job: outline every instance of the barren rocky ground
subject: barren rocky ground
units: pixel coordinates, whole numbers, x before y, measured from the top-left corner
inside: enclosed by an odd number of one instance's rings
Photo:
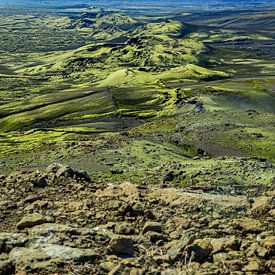
[[[223,187],[201,183],[178,189],[165,184],[150,186],[135,185],[127,182],[116,185],[104,183],[97,183],[96,179],[84,172],[59,164],[52,164],[44,171],[15,172],[0,178],[1,196],[0,270],[0,274],[167,274],[271,274],[275,272],[274,260],[275,252],[274,219],[275,214],[274,199],[274,189],[266,186],[238,186],[230,185]]]

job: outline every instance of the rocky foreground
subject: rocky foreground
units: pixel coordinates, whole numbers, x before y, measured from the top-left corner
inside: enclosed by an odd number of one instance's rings
[[[138,186],[127,182],[115,185],[106,183],[98,183],[85,172],[77,171],[70,167],[57,164],[48,167],[45,172],[15,172],[7,176],[0,176],[0,274],[129,274],[133,275],[146,274],[275,274],[275,246],[274,223],[275,217],[274,188],[263,186],[242,186],[226,185],[220,186],[201,183],[183,188],[176,188],[169,186]]]

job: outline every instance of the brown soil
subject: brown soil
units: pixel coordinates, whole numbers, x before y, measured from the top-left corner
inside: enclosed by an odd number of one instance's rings
[[[232,185],[222,188],[218,186],[200,183],[191,187],[175,188],[168,186],[140,186],[125,182],[118,185],[97,182],[85,173],[66,166],[56,164],[48,167],[44,173],[36,172],[16,172],[0,178],[0,274],[211,274],[270,274],[274,272],[275,239],[274,232],[274,191],[269,187],[243,187],[242,193]]]

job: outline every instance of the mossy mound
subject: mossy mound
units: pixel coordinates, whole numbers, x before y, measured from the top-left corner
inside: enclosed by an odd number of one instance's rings
[[[148,74],[148,79],[152,78],[151,72],[161,72],[168,71],[172,68],[183,66],[187,64],[198,64],[200,61],[200,55],[208,50],[204,44],[193,39],[188,39],[184,38],[182,33],[188,27],[177,21],[165,20],[162,22],[144,24],[129,31],[125,34],[121,35],[121,39],[125,41],[121,43],[94,43],[69,52],[58,55],[50,55],[44,58],[44,65],[33,66],[19,72],[21,73],[51,75],[54,73],[63,77],[82,78],[88,74],[94,76],[94,82],[104,80],[110,73],[114,73],[117,69],[119,75],[121,75],[121,68],[128,68],[135,69],[141,72],[142,78],[146,78],[145,74]],[[122,20],[122,22],[130,20],[131,24],[136,24],[132,19],[119,16],[111,18],[115,25]],[[105,17],[102,17],[96,24],[98,24],[98,30],[105,29]],[[207,70],[201,70],[202,75]],[[112,86],[115,86],[115,80]],[[140,81],[144,83],[149,81]]]
[[[125,87],[142,86],[146,84],[157,85],[161,85],[168,81],[182,81],[188,79],[198,80],[217,79],[221,79],[229,76],[227,74],[222,72],[209,70],[199,66],[191,64],[187,64],[187,65],[179,67],[174,68],[161,73],[153,72],[146,72],[134,69],[121,69],[111,74],[105,79],[100,82],[99,86],[105,87],[106,86]]]

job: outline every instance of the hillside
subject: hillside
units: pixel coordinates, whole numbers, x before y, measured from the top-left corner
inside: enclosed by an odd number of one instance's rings
[[[252,1],[202,1],[126,1],[102,1],[82,4],[76,1],[27,1],[19,5],[0,7],[0,274],[101,274],[137,275],[154,274],[160,275],[197,274],[271,274],[275,273],[274,264],[275,106],[275,45],[273,29],[274,19],[272,6]]]

